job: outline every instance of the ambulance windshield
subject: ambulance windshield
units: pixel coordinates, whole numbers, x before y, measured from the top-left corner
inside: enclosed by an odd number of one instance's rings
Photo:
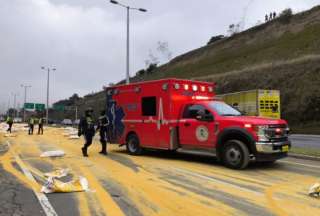
[[[239,111],[225,103],[220,101],[214,101],[209,103],[210,108],[211,108],[217,112],[220,116],[240,116],[242,115]]]

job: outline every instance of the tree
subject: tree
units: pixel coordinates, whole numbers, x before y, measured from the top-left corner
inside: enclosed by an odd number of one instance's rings
[[[150,74],[154,72],[157,68],[157,64],[150,64],[148,68],[146,70],[147,74]]]
[[[212,38],[208,41],[207,45],[212,44],[218,41],[219,41],[224,38],[224,35],[219,35],[215,36],[211,37]]]
[[[290,22],[293,15],[292,9],[290,8],[288,8],[284,10],[280,13],[279,20],[280,22],[285,23],[285,24]]]
[[[139,70],[136,74],[136,76],[142,76],[146,74],[146,70],[144,69]]]

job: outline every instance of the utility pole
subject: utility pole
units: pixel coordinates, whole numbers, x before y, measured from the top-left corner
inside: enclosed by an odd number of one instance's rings
[[[47,70],[47,94],[46,107],[47,105],[46,110],[46,122],[48,125],[49,117],[49,93],[50,77],[50,73],[51,69],[53,71],[57,70],[55,68],[51,68],[47,67],[48,68],[42,67],[40,68],[43,70]]]
[[[23,113],[23,120],[25,123],[26,119],[26,116],[25,105],[27,102],[27,89],[32,87],[31,85],[27,85],[21,84],[21,87],[24,88],[24,98]]]
[[[118,5],[122,7],[126,8],[127,12],[127,23],[126,28],[127,26],[127,33],[126,31],[127,36],[126,49],[126,84],[129,84],[130,82],[130,10],[136,10],[142,12],[147,12],[147,10],[142,8],[134,8],[127,5],[122,4],[117,1],[113,0],[110,0],[110,3]]]

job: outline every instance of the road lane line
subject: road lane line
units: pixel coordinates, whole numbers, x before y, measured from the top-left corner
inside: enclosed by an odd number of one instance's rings
[[[264,196],[264,194],[263,193],[252,190],[246,188],[240,187],[240,186],[229,183],[206,176],[186,170],[178,168],[172,168],[180,172],[186,174],[196,177],[206,180],[214,182],[220,184],[224,184],[222,185],[228,186],[244,191],[252,193],[259,196]]]
[[[58,215],[50,203],[48,199],[45,195],[45,194],[38,192],[36,188],[33,186],[32,185],[32,189],[36,196],[40,204],[44,211],[47,216],[58,216]],[[15,157],[17,163],[27,178],[34,184],[38,184],[33,176],[26,166],[17,154]],[[9,141],[6,141],[10,149],[10,145],[11,146]]]
[[[293,162],[287,161],[277,161],[280,163],[285,163],[290,164],[303,166],[311,168],[315,168],[320,169],[320,166],[306,164]]]

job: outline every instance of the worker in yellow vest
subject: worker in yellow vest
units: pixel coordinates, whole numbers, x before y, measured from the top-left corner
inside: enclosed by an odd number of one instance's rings
[[[9,115],[6,120],[6,122],[8,125],[8,127],[7,132],[11,133],[13,122],[13,120]]]
[[[38,135],[41,135],[39,134],[43,135],[43,126],[44,120],[41,116],[38,120]]]
[[[31,135],[33,134],[35,120],[33,116],[31,116],[29,120],[29,129],[28,134]]]

